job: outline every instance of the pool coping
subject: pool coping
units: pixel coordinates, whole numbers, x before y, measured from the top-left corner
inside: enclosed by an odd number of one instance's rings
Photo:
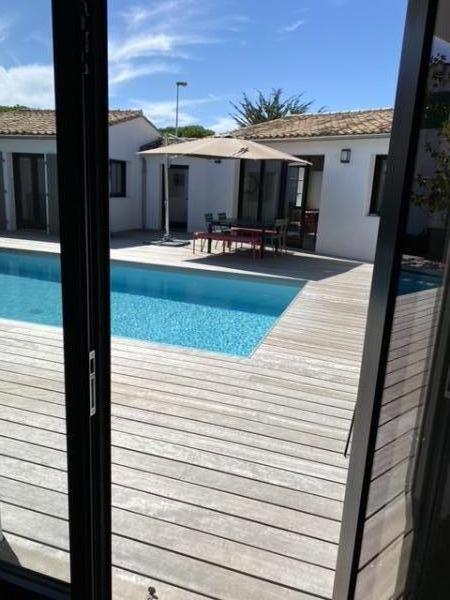
[[[311,280],[303,278],[297,278],[282,276],[274,274],[264,274],[244,273],[237,271],[219,271],[191,266],[178,266],[170,264],[164,265],[153,262],[142,262],[137,260],[118,258],[110,256],[110,262],[117,263],[132,267],[158,271],[162,271],[167,270],[184,274],[192,272],[199,276],[203,276],[215,278],[254,280],[269,284],[271,280],[276,280],[278,285],[285,285],[291,287],[297,287],[301,282],[304,285]],[[30,255],[39,254],[50,256],[60,255],[60,250],[49,250],[8,247],[0,246],[0,253],[7,252],[13,252]]]

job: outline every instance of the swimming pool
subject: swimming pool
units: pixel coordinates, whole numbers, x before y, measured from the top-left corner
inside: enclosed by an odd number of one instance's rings
[[[224,276],[183,271],[179,269],[166,269],[112,262],[111,271],[111,327],[112,335],[249,357],[302,287],[301,283],[284,283],[264,282],[259,279]],[[0,251],[0,318],[60,326],[62,322],[60,274],[59,257],[40,253]]]
[[[398,293],[401,295],[428,290],[438,287],[442,282],[442,277],[436,275],[424,274],[420,272],[405,269],[401,271],[399,281],[399,288]]]

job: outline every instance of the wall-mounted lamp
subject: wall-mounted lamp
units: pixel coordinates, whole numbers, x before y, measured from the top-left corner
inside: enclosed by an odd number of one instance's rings
[[[347,149],[342,149],[341,151],[340,158],[340,162],[343,163],[350,163],[351,153],[351,149]]]

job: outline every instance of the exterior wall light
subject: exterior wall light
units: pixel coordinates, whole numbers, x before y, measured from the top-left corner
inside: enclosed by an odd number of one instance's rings
[[[343,163],[350,163],[351,155],[351,149],[347,149],[342,149],[341,151],[340,158],[340,162]]]

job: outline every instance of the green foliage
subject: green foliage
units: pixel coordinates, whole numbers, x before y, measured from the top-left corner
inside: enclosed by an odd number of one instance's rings
[[[267,95],[258,90],[256,99],[252,101],[246,93],[243,93],[242,98],[237,104],[230,102],[236,112],[230,115],[236,122],[241,127],[257,124],[288,116],[291,114],[304,114],[309,110],[314,101],[305,101],[303,92],[290,97],[283,98],[283,90],[280,88],[276,89],[272,89],[271,93]],[[319,112],[324,110],[322,107]]]
[[[188,138],[201,138],[215,135],[214,131],[210,129],[207,129],[201,125],[192,124],[194,125],[179,126],[178,131],[178,136]],[[162,135],[175,135],[175,127],[166,127],[159,130]]]
[[[443,123],[438,135],[438,144],[434,147],[430,144],[426,145],[425,150],[433,161],[435,167],[433,176],[429,177],[419,173],[416,178],[416,182],[417,190],[413,193],[412,200],[415,205],[420,206],[431,213],[435,213],[448,210],[450,205],[450,119]]]
[[[448,116],[450,97],[449,89],[450,77],[449,64],[446,56],[438,53],[431,60],[424,114],[421,127],[436,132],[436,144],[428,142],[425,147],[425,151],[431,160],[427,161],[429,165],[433,165],[433,171],[429,174],[418,173],[415,180],[415,189],[412,195],[412,203],[421,207],[431,213],[442,213],[443,219],[450,209],[450,120]]]
[[[4,105],[0,105],[0,112],[5,112],[17,110],[23,110],[28,108],[28,107],[21,105],[17,105],[19,104],[11,106]]]

